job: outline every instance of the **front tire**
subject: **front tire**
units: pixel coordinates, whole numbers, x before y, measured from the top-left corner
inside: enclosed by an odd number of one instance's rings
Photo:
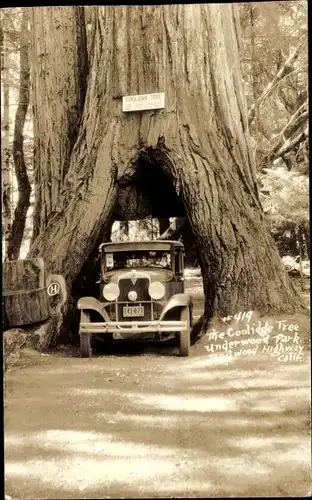
[[[88,358],[92,357],[91,338],[92,333],[83,333],[81,334],[80,335],[80,345],[81,357],[84,358]]]
[[[180,346],[179,344],[180,351],[180,355],[181,357],[185,357],[189,356],[190,346],[190,312],[189,307],[186,307],[181,310],[180,320],[186,322],[186,328],[180,332]]]

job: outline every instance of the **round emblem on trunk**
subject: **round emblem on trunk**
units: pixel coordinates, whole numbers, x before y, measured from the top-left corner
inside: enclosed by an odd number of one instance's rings
[[[131,301],[135,301],[137,298],[137,293],[134,291],[130,291],[128,295],[129,300]]]
[[[58,294],[60,290],[60,286],[58,282],[53,282],[48,286],[47,291],[47,292],[49,296],[53,296]]]

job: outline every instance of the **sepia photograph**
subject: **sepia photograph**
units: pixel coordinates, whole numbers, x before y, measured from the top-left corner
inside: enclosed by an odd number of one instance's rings
[[[1,75],[2,307],[4,482],[4,500],[51,500],[165,498],[311,498],[311,376],[308,69],[308,5],[306,0],[261,2],[107,5],[7,6],[0,11]]]

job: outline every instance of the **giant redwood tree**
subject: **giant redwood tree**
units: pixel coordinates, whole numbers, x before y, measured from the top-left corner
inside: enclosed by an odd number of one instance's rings
[[[34,237],[30,251],[31,256],[42,255],[49,271],[63,274],[67,283],[69,295],[74,298],[88,268],[88,262],[109,229],[114,218],[137,218],[153,211],[155,217],[187,216],[198,248],[205,292],[205,318],[232,313],[241,308],[257,310],[264,313],[293,312],[298,305],[298,300],[284,270],[265,223],[257,189],[254,161],[250,152],[247,113],[240,67],[238,18],[234,4],[180,5],[93,7],[90,48],[87,52],[84,7],[37,7],[32,9],[33,38],[32,43],[33,72],[32,77],[35,127],[36,205]],[[121,96],[165,92],[165,109],[123,113]],[[127,196],[136,201],[130,211]]]

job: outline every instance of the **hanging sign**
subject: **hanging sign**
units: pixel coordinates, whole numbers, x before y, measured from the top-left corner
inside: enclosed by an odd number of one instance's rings
[[[153,94],[138,95],[128,96],[124,96],[122,99],[122,112],[137,111],[150,110],[157,109],[161,109],[165,107],[165,93],[155,93]]]

